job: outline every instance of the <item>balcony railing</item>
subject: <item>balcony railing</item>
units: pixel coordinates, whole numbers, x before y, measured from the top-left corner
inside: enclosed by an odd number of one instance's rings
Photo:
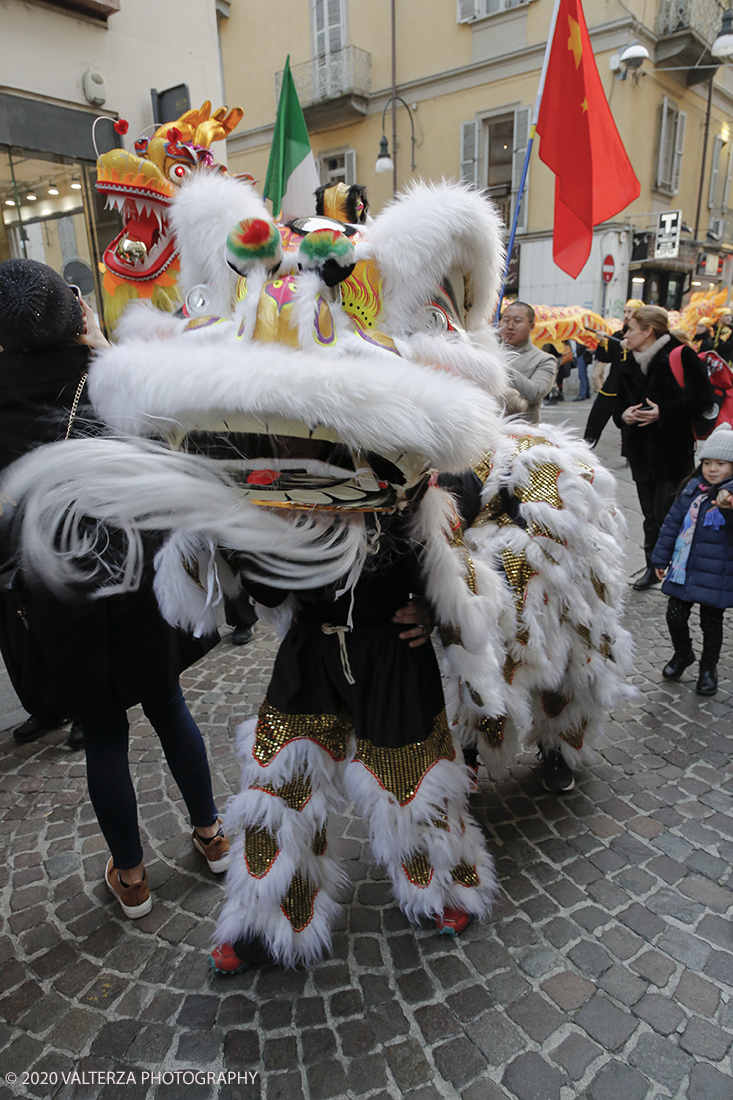
[[[292,67],[291,71],[300,102],[308,122],[312,119],[320,121],[338,121],[338,116],[343,115],[345,122],[349,115],[356,117],[366,114],[366,106],[370,91],[370,69],[371,55],[367,51],[351,46]],[[276,96],[278,103],[282,84],[283,70],[275,74],[276,86]]]
[[[717,0],[662,0],[656,26],[657,36],[666,36],[687,30],[691,31],[709,47],[719,34],[724,9]]]

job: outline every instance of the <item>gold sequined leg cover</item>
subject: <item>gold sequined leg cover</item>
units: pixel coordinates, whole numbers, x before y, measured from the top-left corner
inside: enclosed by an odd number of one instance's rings
[[[436,718],[434,727],[426,741],[397,748],[377,748],[367,741],[356,740],[354,755],[346,768],[344,786],[370,827],[370,841],[375,858],[387,868],[399,906],[410,920],[438,915],[447,907],[458,908],[482,918],[488,915],[496,889],[493,861],[487,851],[482,834],[471,819],[467,806],[469,784],[461,753],[450,734],[444,709]]]
[[[230,803],[226,817],[226,828],[242,830],[233,847],[232,862],[227,877],[227,900],[217,925],[217,942],[231,942],[259,935],[282,966],[311,963],[331,949],[330,927],[340,908],[338,898],[345,878],[327,848],[326,825],[329,810],[342,801],[340,777],[347,754],[349,720],[330,715],[284,715],[265,702],[257,718],[239,728],[237,749],[243,763],[241,792]]]

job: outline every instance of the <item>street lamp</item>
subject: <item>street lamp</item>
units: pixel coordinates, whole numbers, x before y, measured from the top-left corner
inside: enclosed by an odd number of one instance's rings
[[[378,157],[375,166],[375,172],[380,173],[393,172],[393,190],[395,194],[397,189],[396,172],[396,132],[393,124],[393,153],[390,158],[388,143],[385,131],[385,122],[387,109],[391,103],[401,103],[407,110],[411,126],[411,170],[414,171],[416,167],[415,158],[415,148],[416,140],[414,123],[411,109],[404,99],[394,94],[386,101],[382,118],[382,132]]]
[[[720,33],[711,47],[711,53],[713,56],[725,59],[733,57],[733,9],[729,8],[724,12]]]

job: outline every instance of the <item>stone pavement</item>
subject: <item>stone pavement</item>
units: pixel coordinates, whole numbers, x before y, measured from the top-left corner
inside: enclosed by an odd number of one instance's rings
[[[282,972],[274,968],[226,979],[207,970],[206,952],[223,888],[192,849],[178,793],[162,763],[158,742],[137,711],[132,713],[131,753],[155,906],[147,918],[126,922],[102,883],[106,852],[86,796],[82,757],[66,749],[62,730],[26,747],[15,746],[8,730],[0,736],[2,830],[0,977],[0,1099],[18,1095],[170,1100],[380,1098],[491,1100],[732,1100],[733,975],[731,637],[725,641],[719,695],[703,701],[694,694],[694,667],[679,684],[664,684],[659,673],[669,654],[663,622],[665,600],[655,590],[629,598],[627,621],[637,643],[637,702],[612,715],[600,762],[579,775],[576,790],[562,799],[543,792],[533,758],[523,759],[503,783],[483,779],[472,805],[497,861],[503,891],[491,923],[471,926],[458,942],[409,925],[394,904],[382,870],[371,862],[361,823],[346,813],[331,831],[354,883],[334,939],[335,956],[308,972]],[[226,640],[184,678],[185,691],[209,744],[217,796],[222,803],[238,786],[238,766],[231,748],[235,726],[258,709],[276,646],[274,635],[258,626],[254,643],[237,650]],[[618,456],[618,434],[611,424],[598,452],[621,479],[620,496],[630,524],[630,571],[641,567],[639,513],[630,479]],[[589,404],[567,404],[548,410],[548,418],[584,425]],[[6,694],[0,714],[11,715],[16,704]]]

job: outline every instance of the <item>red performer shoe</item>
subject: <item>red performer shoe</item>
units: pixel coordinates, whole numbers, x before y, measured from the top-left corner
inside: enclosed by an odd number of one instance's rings
[[[249,969],[255,964],[251,958],[241,958],[236,954],[233,946],[228,943],[223,943],[214,949],[209,956],[209,966],[218,973],[226,975],[233,975]]]
[[[456,936],[465,931],[472,919],[472,915],[461,910],[453,908],[445,908],[441,916],[434,917],[436,926],[440,934],[444,934]]]

